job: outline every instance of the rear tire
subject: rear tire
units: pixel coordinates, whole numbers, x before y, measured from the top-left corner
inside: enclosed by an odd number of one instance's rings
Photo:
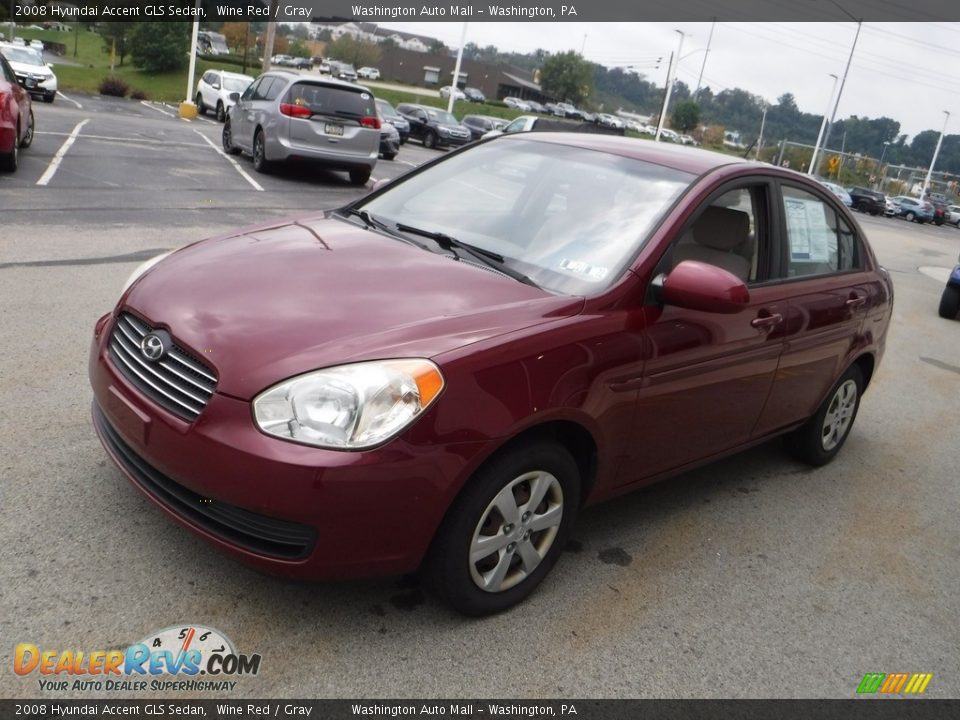
[[[34,130],[35,126],[33,113],[31,109],[28,119],[28,126],[27,131],[23,138],[20,141],[20,148],[23,149],[30,147],[34,138]]]
[[[18,167],[19,148],[20,144],[18,137],[19,137],[19,126],[17,129],[17,136],[15,136],[10,152],[2,155],[0,155],[0,169],[12,173],[16,171]]]
[[[786,438],[788,448],[799,459],[813,466],[822,466],[831,461],[843,446],[856,419],[863,387],[863,375],[858,365],[851,365],[831,390],[815,415]]]
[[[262,129],[257,129],[254,137],[252,150],[253,162],[253,166],[256,171],[260,173],[267,173],[270,169],[270,164],[265,155],[265,137]]]
[[[367,169],[362,169],[350,170],[349,173],[350,182],[356,185],[365,185],[369,180],[371,175],[371,171],[368,167]]]
[[[518,445],[493,458],[472,477],[449,510],[432,544],[424,569],[426,582],[440,598],[464,615],[479,616],[501,612],[522,601],[536,588],[557,561],[566,544],[575,521],[580,501],[580,478],[576,463],[565,448],[549,440],[539,440],[528,444]]]
[[[945,288],[941,297],[939,308],[939,317],[947,319],[956,319],[960,313],[960,287],[948,284]]]
[[[392,161],[396,158],[397,154],[396,153],[393,153],[389,154],[384,154],[383,157],[385,160]]]

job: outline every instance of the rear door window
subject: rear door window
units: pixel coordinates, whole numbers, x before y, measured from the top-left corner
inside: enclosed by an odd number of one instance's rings
[[[782,186],[783,207],[787,244],[787,277],[796,277],[828,274],[858,269],[861,265],[859,242],[851,228],[834,208],[813,194],[795,187]]]
[[[309,107],[314,114],[353,119],[376,116],[374,100],[370,93],[315,83],[298,82],[290,87],[285,99],[286,103]]]

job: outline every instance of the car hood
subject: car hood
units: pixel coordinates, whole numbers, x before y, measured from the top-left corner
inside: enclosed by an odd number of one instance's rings
[[[431,357],[517,329],[578,313],[583,299],[553,295],[496,273],[427,251],[325,214],[246,231],[237,235],[203,241],[178,250],[144,274],[120,303],[156,326],[166,328],[175,339],[215,368],[219,374],[218,392],[245,399],[286,378],[315,369],[348,362],[391,357]]]
[[[451,124],[443,123],[438,125],[441,128],[448,131],[462,133],[464,132],[469,133],[469,129],[465,126],[460,124]]]
[[[51,77],[54,73],[47,65],[35,65],[11,61],[8,61],[11,67],[15,72],[32,74],[36,76]]]

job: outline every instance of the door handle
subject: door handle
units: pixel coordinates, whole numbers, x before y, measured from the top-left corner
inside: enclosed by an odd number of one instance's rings
[[[752,319],[750,323],[752,327],[759,329],[765,329],[770,328],[782,322],[783,318],[781,314],[777,313],[761,316]]]
[[[845,302],[846,306],[852,309],[858,308],[866,303],[866,296],[853,295]]]

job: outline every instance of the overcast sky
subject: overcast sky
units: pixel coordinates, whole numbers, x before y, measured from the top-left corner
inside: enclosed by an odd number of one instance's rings
[[[886,116],[900,121],[901,131],[911,136],[925,129],[942,129],[946,111],[952,112],[946,134],[960,134],[960,23],[929,23],[864,23],[838,109],[837,119],[855,115],[872,118]],[[856,23],[717,23],[702,80],[716,93],[726,88],[742,88],[773,103],[784,91],[793,93],[801,110],[822,115],[828,105],[834,73],[841,79],[856,31]],[[642,72],[659,85],[665,82],[669,54],[677,49],[679,36],[674,29],[686,33],[677,77],[695,89],[711,30],[711,23],[471,23],[467,26],[467,41],[483,46],[492,44],[505,51],[529,52],[541,47],[549,51],[582,50],[587,59],[609,67],[632,65],[646,67]],[[381,26],[436,37],[452,48],[459,45],[463,23],[421,23],[383,22]],[[664,58],[659,70],[652,68],[658,55]]]

